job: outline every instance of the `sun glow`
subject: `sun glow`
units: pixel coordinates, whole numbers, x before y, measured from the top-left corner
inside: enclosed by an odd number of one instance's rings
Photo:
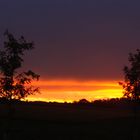
[[[40,89],[41,94],[39,94],[31,96],[28,97],[27,100],[36,101],[48,101],[55,102],[53,101],[60,102],[70,102],[77,101],[84,98],[90,101],[92,101],[98,99],[117,98],[123,97],[122,96],[122,89],[119,85],[117,81],[84,81],[66,80],[42,80],[38,82],[34,82],[33,85],[39,87]]]

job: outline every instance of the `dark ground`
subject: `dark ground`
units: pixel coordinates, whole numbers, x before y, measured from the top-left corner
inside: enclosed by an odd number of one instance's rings
[[[84,105],[68,104],[41,104],[23,103],[19,103],[14,105],[14,115],[12,119],[8,120],[8,115],[7,117],[8,112],[6,104],[0,104],[0,140],[58,140],[114,140],[135,140],[140,139],[140,126],[139,113],[137,113],[136,123],[134,120],[132,108],[128,107],[105,107],[83,104]]]

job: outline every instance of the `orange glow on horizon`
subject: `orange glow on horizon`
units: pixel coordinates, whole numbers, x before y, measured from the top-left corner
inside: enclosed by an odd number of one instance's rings
[[[33,95],[29,96],[27,99],[27,100],[34,101],[49,101],[54,102],[52,101],[61,102],[70,102],[77,101],[84,98],[90,101],[92,101],[98,99],[117,98],[123,97],[122,96],[122,89],[120,85],[119,87],[118,81],[84,81],[66,80],[40,80],[42,81],[34,82],[33,81],[33,85],[39,87],[40,89],[41,94]]]
[[[40,81],[35,81],[34,80],[33,85],[38,86],[54,86],[52,85],[59,86],[94,86],[92,85],[97,86],[111,86],[118,87],[118,84],[115,84],[119,82],[117,81],[83,81],[69,80],[42,80]]]

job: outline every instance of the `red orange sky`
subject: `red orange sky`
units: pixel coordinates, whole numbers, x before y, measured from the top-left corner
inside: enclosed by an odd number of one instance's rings
[[[49,101],[66,102],[70,102],[77,101],[84,98],[90,101],[92,101],[98,99],[117,98],[123,97],[122,96],[122,88],[119,86],[117,81],[84,81],[66,80],[42,80],[38,82],[34,82],[33,85],[36,86],[40,87],[40,91],[41,93],[36,95],[30,96],[27,98],[28,100],[37,101],[37,100],[44,101]]]

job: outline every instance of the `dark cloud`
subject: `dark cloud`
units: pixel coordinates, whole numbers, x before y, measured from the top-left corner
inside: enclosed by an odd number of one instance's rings
[[[108,1],[100,0],[56,0],[32,0],[28,1],[26,0],[22,1],[16,0],[11,1],[9,0],[2,0],[0,6],[0,15],[1,21],[0,28],[1,34],[7,28],[17,36],[23,34],[26,38],[34,41],[37,49],[29,53],[25,57],[27,65],[24,67],[30,67],[40,73],[42,77],[51,78],[62,78],[82,79],[84,80],[89,79],[93,80],[100,79],[120,79],[122,76],[122,68],[127,62],[128,53],[134,50],[140,46],[139,36],[140,38],[140,10],[139,8],[140,2],[136,0],[106,0]]]

